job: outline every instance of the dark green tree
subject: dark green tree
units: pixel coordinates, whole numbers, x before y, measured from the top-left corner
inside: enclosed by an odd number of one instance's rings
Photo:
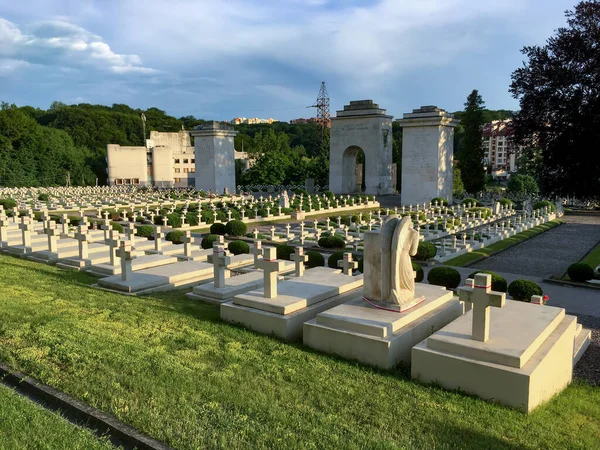
[[[522,67],[513,72],[510,92],[519,100],[521,109],[514,117],[515,139],[525,147],[541,149],[540,172],[537,179],[544,194],[574,194],[581,197],[600,197],[600,153],[595,145],[600,139],[600,2],[596,0],[578,2],[573,11],[566,11],[567,26],[560,28],[549,38],[544,46],[526,46],[521,51],[527,58]]]
[[[485,173],[483,165],[484,151],[482,147],[482,128],[484,123],[483,110],[484,103],[481,96],[477,90],[473,90],[469,95],[465,104],[465,110],[462,116],[462,125],[464,132],[462,140],[462,148],[459,158],[459,166],[465,190],[472,194],[485,190]]]

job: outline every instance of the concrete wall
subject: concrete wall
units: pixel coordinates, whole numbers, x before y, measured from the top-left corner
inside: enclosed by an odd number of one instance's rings
[[[173,156],[171,147],[155,146],[152,150],[152,161],[153,185],[161,187],[169,187],[173,185]]]
[[[109,185],[114,185],[116,179],[127,180],[139,179],[139,185],[146,185],[148,184],[146,147],[122,146],[115,144],[107,144],[107,156],[109,181]]]

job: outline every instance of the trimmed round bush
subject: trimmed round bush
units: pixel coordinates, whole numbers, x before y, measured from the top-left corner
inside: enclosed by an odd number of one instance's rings
[[[449,267],[441,266],[443,267],[435,267],[430,270],[427,277],[428,282],[433,285],[443,286],[449,289],[454,289],[460,284],[461,280],[461,275],[456,269]]]
[[[306,255],[308,255],[308,259],[306,263],[307,268],[321,267],[325,265],[325,260],[323,256],[323,255],[316,251],[308,251],[307,250]]]
[[[168,223],[167,221],[168,226],[172,227],[177,228],[181,227],[181,218],[179,214],[173,213],[167,215]]]
[[[444,199],[440,197],[436,197],[432,199],[431,198],[431,202],[435,207],[435,203],[436,201],[438,202],[438,206],[448,206],[448,202]]]
[[[233,220],[228,222],[225,226],[225,231],[227,235],[239,237],[237,236],[244,236],[247,231],[247,227],[245,223],[240,220]]]
[[[501,276],[494,272],[490,271],[482,270],[475,271],[466,277],[474,279],[475,275],[479,273],[490,274],[492,277],[491,289],[494,291],[503,292],[507,292],[507,281]]]
[[[5,209],[11,209],[16,208],[17,204],[15,200],[11,198],[3,198],[5,199],[0,199],[0,206],[1,204],[4,208]]]
[[[570,279],[574,281],[583,282],[594,278],[594,271],[592,267],[587,264],[583,263],[574,263],[568,267],[567,272]]]
[[[415,281],[418,282],[422,282],[424,278],[424,271],[421,265],[420,265],[416,263],[412,262],[413,271],[417,272],[416,273]]]
[[[327,248],[344,249],[346,245],[345,240],[338,236],[327,236],[319,239],[318,244],[320,247]]]
[[[501,206],[511,206],[513,205],[513,201],[507,198],[501,198],[497,201],[499,202]]]
[[[47,202],[49,199],[49,195],[47,193],[43,193],[38,195],[38,200],[41,201]]]
[[[344,252],[339,251],[341,252],[335,252],[329,256],[329,258],[327,264],[329,268],[338,269],[337,262],[343,259]]]
[[[165,237],[166,240],[171,242],[174,244],[182,244],[183,242],[184,232],[179,230],[175,230],[168,232]]]
[[[219,235],[215,234],[209,234],[205,236],[204,236],[201,241],[201,247],[204,249],[210,249],[213,247],[213,243],[217,241]]]
[[[231,242],[230,242],[228,246],[228,250],[234,255],[245,254],[249,254],[250,250],[249,245],[244,241],[240,240],[236,240]]]
[[[137,235],[141,237],[147,237],[145,238],[153,237],[154,235],[154,227],[150,225],[144,225],[137,228]]]
[[[545,200],[535,203],[533,210],[534,209],[540,209],[545,207],[548,206],[550,207],[552,212],[556,212],[556,208],[555,204],[549,201]]]
[[[113,230],[120,232],[118,233],[123,233],[124,231],[124,229],[122,225],[118,223],[114,222],[111,222],[112,231]]]
[[[69,216],[68,219],[69,219],[69,223],[70,225],[75,227],[79,226],[82,220],[83,219],[79,216]]]
[[[286,260],[290,261],[290,256],[295,252],[295,248],[291,246],[285,244],[281,244],[276,246],[276,251],[277,259]]]
[[[530,302],[533,295],[542,295],[543,292],[540,286],[533,282],[529,280],[520,279],[514,281],[509,284],[508,288],[508,292],[512,299],[526,302]]]
[[[437,249],[434,244],[430,242],[423,241],[418,243],[418,249],[415,258],[421,261],[426,261],[434,257],[437,253]]]
[[[466,205],[470,203],[472,206],[476,206],[478,202],[477,203],[477,199],[473,198],[464,198],[461,203],[462,205]]]
[[[211,234],[220,235],[225,235],[226,233],[226,225],[222,223],[216,222],[218,223],[213,223],[210,227],[210,232]]]
[[[190,225],[191,226],[197,226],[199,222],[198,215],[196,212],[187,212],[185,216],[186,218],[186,223]]]

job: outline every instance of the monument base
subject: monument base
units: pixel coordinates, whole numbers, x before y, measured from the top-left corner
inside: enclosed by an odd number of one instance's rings
[[[434,330],[439,329],[463,314],[464,308],[452,292],[438,286],[416,283],[415,290],[417,298],[425,296],[425,300],[402,313],[378,309],[365,302],[361,296],[317,315],[315,319],[304,324],[303,344],[314,349],[385,369],[390,369],[402,361],[409,362],[412,347],[430,335]]]
[[[412,351],[412,377],[424,382],[435,382],[448,389],[456,389],[529,412],[561,391],[571,382],[574,359],[581,356],[587,332],[577,325],[575,317],[566,315],[564,309],[508,300],[503,308],[491,309],[490,338],[485,342],[471,340],[472,322],[472,310],[466,314],[415,346]],[[584,336],[578,342],[578,335]]]

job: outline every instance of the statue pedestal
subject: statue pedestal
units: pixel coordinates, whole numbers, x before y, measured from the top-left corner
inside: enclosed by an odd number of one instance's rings
[[[390,369],[402,361],[410,362],[412,347],[463,314],[464,306],[450,291],[438,286],[416,283],[415,298],[425,297],[420,303],[402,313],[377,309],[361,298],[357,298],[318,314],[315,319],[304,323],[303,344],[314,349],[385,369]]]
[[[393,304],[371,300],[365,298],[366,301],[377,309],[387,310],[391,312],[403,313],[409,310],[423,302],[426,298],[423,296],[418,296],[411,301],[401,305]]]

